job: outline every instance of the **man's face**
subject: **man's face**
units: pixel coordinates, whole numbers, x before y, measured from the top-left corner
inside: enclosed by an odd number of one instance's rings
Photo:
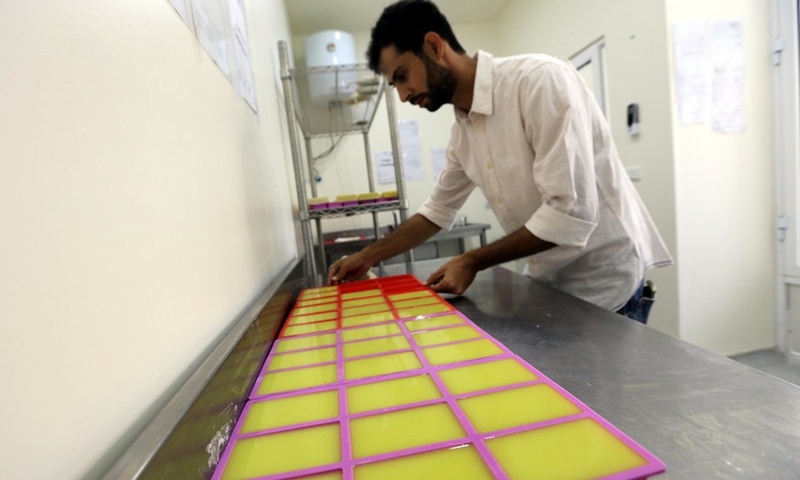
[[[390,46],[383,49],[380,60],[380,69],[390,84],[396,88],[401,101],[414,104],[433,112],[439,109],[443,105],[451,101],[457,85],[457,81],[451,70],[437,63],[424,52],[419,56],[410,52],[398,53],[394,46]]]

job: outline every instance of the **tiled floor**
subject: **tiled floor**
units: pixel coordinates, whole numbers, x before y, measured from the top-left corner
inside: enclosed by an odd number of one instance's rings
[[[800,386],[800,365],[788,362],[780,353],[772,349],[768,349],[730,357],[732,359],[794,384]]]

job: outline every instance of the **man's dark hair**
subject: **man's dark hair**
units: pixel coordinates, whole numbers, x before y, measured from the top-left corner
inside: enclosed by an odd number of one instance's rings
[[[448,21],[435,4],[427,0],[402,0],[385,8],[371,32],[371,39],[367,53],[370,69],[379,74],[380,53],[384,48],[393,45],[399,53],[411,52],[418,56],[422,54],[424,36],[429,32],[435,32],[445,40],[453,50],[459,53],[466,53],[456,38]]]

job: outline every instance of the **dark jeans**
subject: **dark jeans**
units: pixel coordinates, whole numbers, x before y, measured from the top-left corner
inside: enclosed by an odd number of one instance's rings
[[[646,287],[644,280],[634,294],[626,304],[615,313],[628,317],[643,324],[646,324],[652,307],[655,301],[654,295],[655,289],[649,281]]]

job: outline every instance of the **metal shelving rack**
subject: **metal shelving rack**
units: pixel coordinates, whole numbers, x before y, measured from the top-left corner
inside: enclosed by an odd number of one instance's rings
[[[288,44],[284,41],[278,42],[285,105],[291,148],[304,246],[306,275],[315,278],[318,274],[314,248],[314,240],[310,223],[313,219],[316,226],[319,263],[324,273],[327,269],[324,243],[322,239],[322,219],[368,213],[372,215],[375,239],[379,239],[378,212],[399,211],[401,222],[406,222],[408,209],[400,150],[394,99],[383,77],[372,72],[366,64],[355,64],[320,67],[289,68]],[[397,201],[312,210],[308,204],[308,185],[313,198],[318,195],[315,182],[308,180],[314,170],[313,162],[312,139],[326,136],[358,134],[363,135],[368,180],[370,193],[375,191],[369,139],[368,135],[380,102],[385,96],[398,197]],[[321,98],[312,98],[310,86],[314,82],[318,87],[321,83],[330,85],[330,91]],[[405,253],[406,271],[412,272],[413,254],[409,251]],[[298,127],[304,137],[307,162],[303,162]]]

